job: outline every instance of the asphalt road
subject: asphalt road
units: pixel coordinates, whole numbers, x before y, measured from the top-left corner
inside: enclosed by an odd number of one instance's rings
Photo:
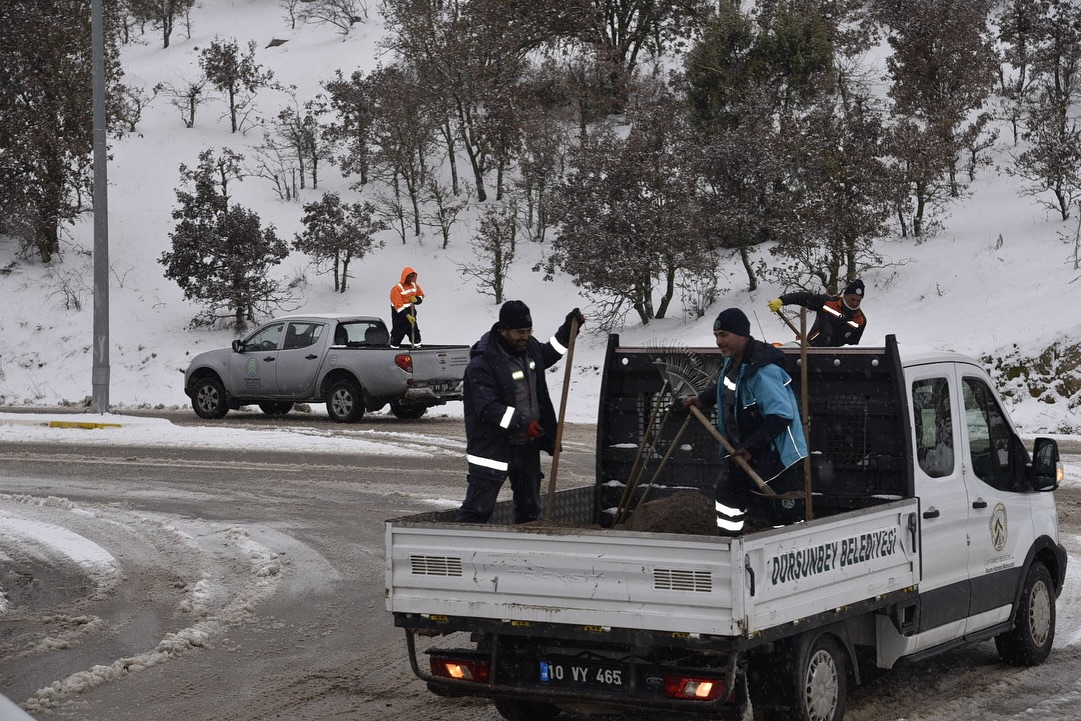
[[[7,592],[11,612],[0,614],[0,692],[26,707],[36,718],[122,721],[177,717],[208,721],[282,719],[379,721],[492,721],[499,718],[486,701],[442,699],[429,693],[407,667],[403,636],[384,609],[384,520],[450,504],[464,492],[464,460],[448,441],[465,440],[460,419],[433,418],[411,423],[374,415],[361,424],[424,452],[414,457],[278,453],[266,450],[210,451],[0,443],[0,517],[80,534],[114,559],[114,568],[52,556],[47,548],[0,546],[0,586]],[[1040,718],[1071,719],[1076,702],[1069,690],[1078,683],[1081,612],[1077,589],[1071,586],[1059,601],[1059,640],[1049,662],[1036,669],[1015,669],[999,664],[992,643],[961,649],[912,668],[883,672],[866,668],[864,686],[850,691],[848,721],[939,719],[943,721],[1025,718],[1026,709],[1052,709]],[[594,428],[568,426],[560,468],[561,487],[592,482]],[[1067,486],[1057,492],[1063,536],[1073,554],[1081,527],[1081,493]],[[258,413],[232,413],[217,425],[262,427],[307,424],[332,431],[337,424],[315,417],[269,418]],[[215,424],[197,420],[190,411],[156,412],[178,423],[200,424],[213,434]],[[1064,452],[1078,454],[1078,443],[1062,443]]]
[[[409,422],[374,416],[358,426],[400,436],[418,456],[371,456],[281,453],[260,449],[220,451],[0,443],[0,516],[67,529],[96,544],[116,560],[116,573],[90,572],[41,549],[0,546],[0,585],[8,594],[12,613],[0,614],[0,692],[24,706],[37,718],[130,721],[177,716],[189,719],[353,719],[369,721],[498,719],[487,703],[433,697],[407,668],[403,636],[384,609],[383,520],[439,507],[463,496],[465,467],[461,452],[447,450],[447,438],[465,440],[461,419],[427,419]],[[592,480],[592,427],[567,426],[560,466],[561,484],[576,485]],[[325,419],[236,413],[217,424],[261,427],[306,424],[333,429],[337,425]],[[165,414],[176,423],[201,423],[212,434],[214,427],[188,413]]]

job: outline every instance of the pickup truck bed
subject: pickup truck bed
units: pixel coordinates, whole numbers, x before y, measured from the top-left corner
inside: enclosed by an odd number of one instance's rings
[[[470,629],[478,618],[512,626],[518,623],[605,627],[743,638],[769,638],[771,629],[846,607],[854,609],[863,601],[878,603],[891,596],[898,600],[916,582],[919,563],[913,524],[919,504],[913,499],[895,501],[826,519],[737,538],[695,536],[589,528],[592,488],[586,487],[556,493],[557,523],[550,526],[468,526],[440,521],[439,516],[399,519],[386,524],[388,605],[394,613],[418,617],[434,615],[469,618]]]

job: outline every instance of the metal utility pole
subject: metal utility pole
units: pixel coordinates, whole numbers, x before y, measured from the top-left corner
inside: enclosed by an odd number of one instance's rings
[[[108,410],[110,378],[109,349],[108,209],[107,196],[107,167],[104,41],[104,21],[103,0],[92,0],[92,58],[94,181],[93,199],[94,217],[94,269],[92,403],[92,412],[104,413]]]

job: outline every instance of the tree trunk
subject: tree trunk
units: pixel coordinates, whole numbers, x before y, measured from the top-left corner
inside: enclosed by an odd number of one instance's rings
[[[661,301],[655,316],[658,319],[663,319],[666,315],[667,310],[675,292],[675,281],[676,273],[674,268],[670,264],[665,274],[665,290],[661,298]]]
[[[757,289],[757,279],[746,247],[739,247],[739,253],[741,262],[748,277],[748,290],[752,292]]]

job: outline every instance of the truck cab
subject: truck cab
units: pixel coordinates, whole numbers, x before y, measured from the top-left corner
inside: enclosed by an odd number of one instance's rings
[[[879,666],[890,667],[899,659],[961,642],[996,636],[1012,624],[1012,613],[1033,562],[1041,563],[1061,583],[1066,560],[1056,539],[1058,530],[1054,499],[1048,491],[1057,487],[1057,445],[1051,439],[1039,439],[1034,449],[1036,468],[984,370],[972,360],[956,354],[915,356],[904,361],[906,393],[910,405],[913,457],[914,493],[920,502],[921,540],[923,547],[918,616],[915,633],[879,646]]]

